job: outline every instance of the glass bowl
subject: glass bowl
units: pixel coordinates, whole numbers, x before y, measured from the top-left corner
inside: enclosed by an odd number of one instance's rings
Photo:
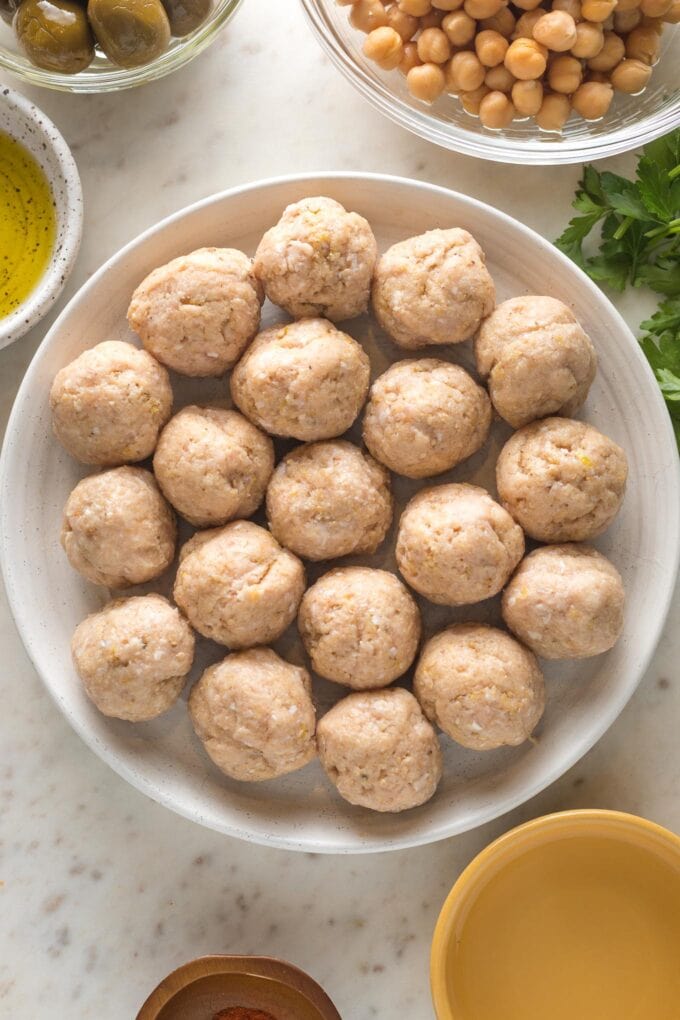
[[[663,34],[661,55],[647,88],[642,95],[630,96],[617,93],[606,117],[594,123],[572,116],[561,134],[541,130],[530,120],[514,121],[509,128],[497,131],[484,128],[478,118],[466,113],[456,98],[445,95],[429,106],[409,95],[404,76],[398,71],[384,71],[364,56],[361,48],[365,35],[351,26],[348,19],[350,7],[337,5],[336,0],[300,0],[315,34],[331,59],[358,91],[386,116],[416,134],[443,147],[497,162],[547,165],[587,162],[632,149],[668,132],[680,124],[680,26],[667,25]]]
[[[46,70],[33,65],[24,54],[10,24],[0,18],[0,66],[32,84],[67,92],[80,93],[95,93],[112,92],[129,88],[160,78],[183,66],[205,49],[233,16],[243,0],[215,0],[211,13],[203,24],[188,36],[181,38],[172,37],[168,49],[157,59],[145,65],[129,69],[116,66],[97,48],[94,60],[86,69],[76,74],[70,75]]]

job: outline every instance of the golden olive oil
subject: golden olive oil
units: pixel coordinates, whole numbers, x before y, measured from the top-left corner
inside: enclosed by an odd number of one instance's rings
[[[41,167],[24,146],[0,130],[0,318],[6,317],[24,302],[41,278],[52,256],[56,231],[56,217],[54,201],[49,183]]]
[[[502,866],[468,904],[461,917],[447,962],[447,986],[453,1015],[461,1020],[678,1020],[680,1016],[680,875],[677,862],[637,846],[597,836],[555,840],[522,854]]]

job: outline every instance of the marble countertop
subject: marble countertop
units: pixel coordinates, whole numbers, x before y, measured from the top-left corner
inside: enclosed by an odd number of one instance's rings
[[[0,605],[0,637],[4,663],[0,735],[0,1016],[17,1020],[45,1016],[83,1020],[131,1020],[148,992],[172,968],[203,953],[261,953],[285,957],[307,970],[326,987],[345,1020],[432,1018],[428,986],[428,952],[431,933],[441,902],[461,869],[484,844],[517,822],[548,811],[597,805],[640,813],[680,831],[680,749],[677,724],[680,713],[680,598],[676,596],[663,641],[637,695],[598,746],[560,781],[519,810],[477,831],[426,848],[361,858],[300,855],[248,845],[202,829],[145,799],[99,761],[70,729],[48,697],[23,651],[4,600]],[[148,225],[192,201],[232,185],[284,173],[333,169],[386,171],[446,185],[496,205],[552,238],[562,229],[580,169],[494,166],[438,149],[382,119],[348,85],[318,50],[295,0],[247,0],[234,21],[207,52],[172,77],[129,94],[77,97],[22,87],[61,128],[80,166],[86,201],[85,235],[80,260],[58,308],[106,258]],[[48,323],[0,354],[0,415],[5,423],[19,381]],[[638,296],[620,308],[634,327],[648,310]],[[610,161],[610,168],[631,169],[632,156]]]

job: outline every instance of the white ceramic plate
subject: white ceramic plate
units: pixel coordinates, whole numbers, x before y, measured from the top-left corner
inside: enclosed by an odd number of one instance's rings
[[[668,418],[652,374],[624,322],[596,287],[549,243],[508,217],[466,197],[422,183],[376,175],[331,174],[270,181],[214,196],[182,211],[140,237],[107,263],[74,298],[41,345],[22,385],[9,424],[0,473],[2,561],[10,602],[27,651],[57,704],[88,745],[130,783],[158,801],[201,824],[235,836],[275,846],[329,853],[389,850],[430,842],[471,828],[500,815],[534,795],[576,762],[610,726],[642,678],[663,626],[676,574],[679,532],[678,457]],[[597,546],[621,569],[628,593],[625,634],[612,652],[582,663],[547,664],[548,706],[535,743],[497,753],[475,754],[444,740],[446,774],[434,799],[420,809],[394,816],[371,813],[343,803],[327,783],[317,762],[281,781],[249,785],[230,782],[211,765],[193,735],[183,701],[155,722],[135,726],[103,718],[84,696],[70,661],[69,642],[76,623],[103,603],[106,593],[87,584],[70,568],[59,546],[60,515],[68,493],[84,471],[62,451],[51,434],[47,394],[56,371],[87,347],[105,339],[129,337],[124,315],[133,288],[148,271],[173,257],[203,245],[235,246],[252,254],[263,231],[275,222],[286,204],[315,193],[330,195],[369,218],[381,247],[434,226],[463,226],[483,244],[501,299],[519,293],[548,293],[567,301],[594,340],[600,354],[600,370],[583,415],[627,449],[630,465],[630,484],[622,513]],[[440,480],[469,478],[492,486],[494,459],[506,433],[499,425],[484,452]],[[376,375],[398,351],[366,320],[355,320],[349,330],[368,346]],[[460,612],[428,606],[426,628],[429,632],[456,618],[495,619],[498,607],[492,602]],[[226,382],[175,381],[178,404],[197,399],[228,399]],[[316,689],[322,708],[342,691],[320,683]],[[225,651],[205,642],[200,662],[219,659]],[[469,365],[467,344],[444,354]],[[403,501],[415,483],[396,481],[397,496]],[[298,654],[290,634],[279,646],[289,654]],[[273,320],[275,309],[265,306],[265,324]],[[390,541],[378,562],[389,562]]]

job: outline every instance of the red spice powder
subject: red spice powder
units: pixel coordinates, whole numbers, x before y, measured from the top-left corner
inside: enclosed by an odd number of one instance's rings
[[[214,1015],[213,1020],[277,1020],[270,1013],[255,1009],[237,1006],[225,1009]]]

